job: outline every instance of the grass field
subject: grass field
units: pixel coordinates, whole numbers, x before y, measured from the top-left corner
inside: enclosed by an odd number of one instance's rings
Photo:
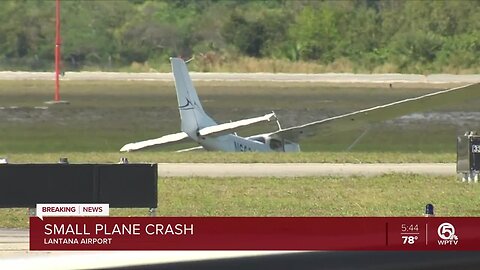
[[[480,185],[462,183],[451,177],[431,177],[427,176],[394,174],[375,177],[353,177],[349,178],[333,177],[309,178],[284,178],[280,179],[270,178],[165,178],[159,180],[159,216],[421,216],[427,203],[434,204],[437,216],[480,216]],[[0,227],[28,227],[28,218],[26,209],[0,209]],[[147,216],[148,209],[112,209],[111,216]]]
[[[121,157],[127,157],[130,162],[167,163],[180,163],[184,162],[199,163],[310,163],[314,162],[319,163],[421,163],[427,162],[442,163],[454,162],[457,159],[455,153],[447,153],[397,152],[313,152],[287,153],[261,153],[257,152],[245,153],[199,152],[180,153],[145,151],[129,153],[107,152],[61,152],[39,153],[19,153],[11,154],[8,159],[10,163],[48,163],[57,162],[60,157],[67,157],[71,163],[110,163],[119,161]]]
[[[0,81],[0,156],[7,156],[11,159],[26,161],[21,157],[17,158],[18,154],[39,154],[50,153],[72,157],[78,153],[92,154],[92,161],[98,160],[97,155],[104,153],[115,161],[120,157],[118,150],[124,143],[153,138],[179,131],[180,125],[173,84],[168,82],[94,81],[62,81],[62,98],[70,101],[71,105],[54,105],[45,110],[43,102],[52,99],[53,83],[48,81]],[[238,83],[202,82],[197,87],[204,106],[211,116],[219,122],[224,122],[262,115],[274,110],[284,128],[344,113],[430,92],[429,88],[365,88],[325,87],[310,83],[260,83],[242,82]],[[360,153],[374,153],[391,160],[398,154],[412,155],[413,160],[418,161],[420,156],[429,161],[453,162],[456,134],[469,128],[463,123],[430,121],[424,119],[400,123],[379,123],[369,127],[369,131],[351,150],[355,158],[350,158],[350,153],[343,153],[364,131],[367,127],[339,133],[322,133],[301,142],[302,152],[338,152],[344,157],[329,159],[324,154],[304,156],[300,155],[294,159],[316,162],[340,160],[352,160],[365,157]],[[262,127],[243,131],[241,136],[276,130],[276,123],[269,123]],[[467,111],[477,107],[461,104],[456,107],[444,108],[445,111]],[[273,155],[259,161],[281,162],[293,159]],[[247,159],[233,155],[220,155],[219,159],[240,162]],[[155,149],[155,153],[194,146],[194,144],[185,144],[180,146]],[[180,154],[173,157],[174,161],[188,161],[192,156]],[[149,152],[131,155],[139,158],[156,156]],[[148,161],[165,162],[168,155],[159,154],[157,159]],[[367,156],[367,160],[383,161]],[[33,161],[42,159],[31,156]],[[449,157],[443,160],[439,157]]]
[[[7,157],[11,163],[55,162],[61,157],[68,157],[71,163],[117,162],[120,157],[128,157],[131,162],[342,162],[361,163],[384,162],[455,162],[456,134],[479,126],[477,121],[467,123],[463,121],[439,121],[431,118],[407,120],[395,120],[370,126],[368,133],[349,151],[345,150],[364,132],[366,127],[336,134],[320,134],[301,142],[303,153],[219,153],[213,152],[171,153],[172,150],[195,146],[190,144],[132,153],[119,153],[118,149],[125,143],[153,138],[179,131],[179,119],[173,84],[165,82],[93,81],[62,81],[62,98],[71,101],[69,105],[46,106],[43,102],[52,99],[53,83],[48,81],[0,81],[0,157]],[[416,216],[421,216],[425,203],[433,203],[436,207],[439,216],[478,216],[480,207],[480,186],[457,182],[453,177],[431,177],[415,175],[386,175],[377,177],[336,178],[332,177],[310,178],[263,179],[243,178],[208,179],[202,178],[175,178],[159,179],[159,215],[164,216]],[[321,86],[311,83],[237,83],[203,82],[197,88],[204,107],[213,118],[221,122],[262,115],[274,109],[284,128],[344,113],[430,92],[433,88],[376,88]],[[28,227],[28,220],[25,209],[0,209],[0,227]],[[113,209],[112,215],[146,215],[147,209]],[[444,108],[441,112],[475,111],[477,107],[470,104],[461,104],[455,107]],[[271,123],[263,127],[244,131],[241,136],[276,130],[276,123]]]

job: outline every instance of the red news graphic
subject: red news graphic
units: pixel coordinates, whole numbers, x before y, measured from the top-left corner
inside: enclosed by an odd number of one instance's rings
[[[30,217],[30,250],[37,250],[480,250],[480,218],[415,218],[345,217],[333,218],[311,217],[136,217],[46,217],[42,220],[36,217]]]

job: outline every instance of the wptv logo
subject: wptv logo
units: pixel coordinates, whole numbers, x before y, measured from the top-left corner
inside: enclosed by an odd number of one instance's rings
[[[442,239],[437,240],[438,244],[439,245],[443,246],[448,245],[457,245],[459,241],[458,237],[455,234],[455,227],[451,224],[447,222],[440,224],[437,230],[438,236]]]

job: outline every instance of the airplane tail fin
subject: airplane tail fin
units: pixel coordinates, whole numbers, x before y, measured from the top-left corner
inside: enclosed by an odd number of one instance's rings
[[[172,72],[174,77],[178,103],[181,120],[181,130],[192,137],[197,137],[198,130],[205,127],[216,125],[215,121],[208,116],[204,111],[188,72],[187,66],[182,58],[170,58],[172,68]]]

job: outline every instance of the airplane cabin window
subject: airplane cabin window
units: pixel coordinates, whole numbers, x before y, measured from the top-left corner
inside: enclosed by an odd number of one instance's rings
[[[283,145],[281,141],[276,139],[270,139],[270,148],[273,150],[279,151],[283,149],[282,148]]]

